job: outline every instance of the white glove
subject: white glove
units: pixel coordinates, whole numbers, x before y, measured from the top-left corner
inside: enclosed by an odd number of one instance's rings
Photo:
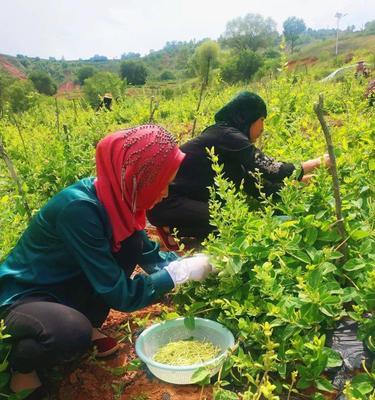
[[[173,281],[175,286],[184,283],[188,281],[202,281],[212,272],[217,271],[212,266],[209,261],[208,256],[203,254],[198,254],[191,257],[184,258],[179,260],[173,261],[167,266],[163,269],[167,270]]]

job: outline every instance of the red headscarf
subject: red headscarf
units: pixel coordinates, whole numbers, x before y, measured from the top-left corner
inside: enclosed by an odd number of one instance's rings
[[[146,222],[146,210],[153,206],[153,205],[178,169],[185,156],[179,149],[173,137],[160,126],[152,125],[146,125],[117,132],[107,136],[98,143],[96,150],[96,161],[97,177],[95,181],[95,187],[99,199],[107,211],[112,226],[113,238],[113,251],[119,251],[121,242],[130,236],[134,231],[144,229]]]

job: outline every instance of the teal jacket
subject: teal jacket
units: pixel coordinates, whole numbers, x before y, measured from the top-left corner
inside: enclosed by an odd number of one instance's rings
[[[74,287],[78,287],[81,279],[89,282],[95,292],[99,294],[109,307],[122,311],[132,311],[148,305],[173,288],[173,282],[168,273],[162,268],[149,275],[138,274],[131,280],[115,259],[111,250],[112,231],[108,215],[97,197],[94,184],[94,178],[86,178],[66,188],[53,197],[35,216],[15,247],[0,267],[0,306],[7,305],[24,296],[33,293],[45,293],[53,296],[63,304],[69,304],[69,283],[74,281]],[[162,254],[155,243],[148,241],[146,233],[144,236],[146,250],[141,258],[144,262],[144,269],[148,272],[156,266],[163,266],[175,256],[168,253]],[[66,286],[67,290],[62,291],[57,289]]]

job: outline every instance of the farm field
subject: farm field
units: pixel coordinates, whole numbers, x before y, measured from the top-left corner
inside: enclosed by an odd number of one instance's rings
[[[328,170],[320,169],[309,186],[289,179],[276,202],[265,198],[258,202],[250,201],[221,175],[220,165],[214,164],[217,177],[211,200],[211,218],[218,231],[203,243],[203,251],[209,254],[219,273],[203,282],[188,284],[169,296],[161,303],[131,314],[112,312],[105,324],[104,331],[121,339],[121,347],[117,356],[105,361],[96,360],[94,353],[71,365],[51,371],[44,376],[50,387],[52,399],[71,400],[111,399],[148,400],[212,399],[219,400],[336,399],[343,393],[348,400],[375,400],[375,364],[371,365],[370,359],[375,349],[375,199],[375,110],[364,96],[367,81],[350,75],[337,81],[322,83],[315,80],[312,74],[282,70],[278,75],[247,86],[228,85],[215,78],[206,91],[200,111],[196,113],[198,90],[176,85],[168,95],[156,89],[151,93],[158,105],[153,115],[153,123],[162,125],[174,135],[180,144],[191,138],[192,120],[197,117],[196,134],[212,123],[215,112],[240,90],[251,90],[260,94],[268,106],[265,131],[258,145],[264,152],[280,160],[298,163],[325,153],[326,145],[321,127],[313,108],[321,93],[324,98],[325,118],[329,126],[337,159],[343,217],[346,235],[343,239],[337,228],[332,180]],[[0,165],[0,259],[4,258],[14,245],[33,214],[55,193],[79,179],[95,175],[94,163],[95,145],[104,136],[119,129],[150,123],[151,94],[139,92],[126,94],[114,104],[112,111],[96,111],[79,99],[36,97],[33,107],[21,115],[6,113],[0,120],[0,134],[3,160]],[[197,316],[219,321],[235,335],[237,346],[217,377],[208,382],[204,371],[200,372],[201,384],[180,387],[153,380],[143,366],[132,372],[135,356],[133,343],[140,331],[154,321],[173,318],[179,315],[190,319]],[[368,349],[369,362],[347,372],[344,361],[330,346],[329,337],[342,321],[356,321],[359,336]],[[331,382],[339,370],[345,371],[348,381],[337,388]],[[0,373],[0,381],[6,379],[5,368]],[[9,173],[9,159],[16,175]],[[344,241],[348,254],[343,256]]]

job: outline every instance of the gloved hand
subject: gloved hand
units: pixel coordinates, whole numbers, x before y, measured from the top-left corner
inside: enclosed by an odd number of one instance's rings
[[[216,272],[216,269],[210,264],[208,256],[203,254],[198,254],[194,256],[174,261],[164,268],[170,275],[173,281],[175,286],[184,283],[188,281],[202,281],[212,272]]]

